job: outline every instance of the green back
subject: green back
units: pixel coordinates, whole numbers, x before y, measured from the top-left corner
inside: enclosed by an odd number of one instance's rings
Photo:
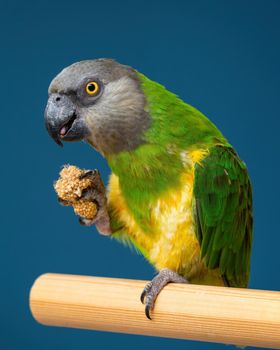
[[[194,190],[195,202],[194,210],[196,218],[196,230],[197,236],[201,245],[201,255],[207,267],[211,269],[219,268],[229,286],[238,287],[246,287],[248,284],[250,268],[250,259],[252,239],[252,194],[250,181],[247,172],[245,164],[240,160],[238,156],[230,145],[218,145],[210,149],[209,155],[200,163],[196,165]]]

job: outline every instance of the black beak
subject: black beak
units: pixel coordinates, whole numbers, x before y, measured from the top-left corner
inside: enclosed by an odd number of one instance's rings
[[[53,93],[49,97],[47,105],[45,111],[45,125],[47,130],[49,134],[58,145],[62,146],[62,141],[78,141],[83,139],[89,134],[88,130],[83,121],[80,117],[77,112],[76,106],[68,96],[64,94]]]

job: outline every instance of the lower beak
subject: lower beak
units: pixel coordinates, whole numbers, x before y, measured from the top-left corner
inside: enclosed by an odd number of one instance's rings
[[[68,96],[63,94],[58,94],[54,93],[49,96],[48,102],[45,111],[45,125],[47,130],[49,134],[58,145],[62,146],[62,141],[78,141],[84,139],[89,133],[87,128],[83,121],[77,112],[76,106]]]

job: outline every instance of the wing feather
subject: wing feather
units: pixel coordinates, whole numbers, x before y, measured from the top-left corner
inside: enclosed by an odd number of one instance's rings
[[[236,153],[230,145],[218,145],[209,150],[209,154],[200,164],[196,163],[194,191],[195,201],[196,233],[201,246],[201,256],[207,267],[211,269],[220,268],[221,273],[230,286],[241,287],[246,287],[248,284],[250,268],[250,259],[252,240],[252,193],[250,180],[247,172],[246,165],[240,159]]]

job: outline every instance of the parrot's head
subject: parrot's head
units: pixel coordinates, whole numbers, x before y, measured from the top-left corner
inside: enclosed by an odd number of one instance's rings
[[[98,59],[78,62],[64,69],[54,78],[49,87],[49,97],[45,112],[45,123],[50,136],[61,146],[63,141],[74,141],[85,140],[103,155],[113,154],[126,150],[132,150],[143,142],[143,135],[150,123],[150,118],[145,109],[145,96],[141,90],[137,72],[128,66],[122,65],[111,59]]]

